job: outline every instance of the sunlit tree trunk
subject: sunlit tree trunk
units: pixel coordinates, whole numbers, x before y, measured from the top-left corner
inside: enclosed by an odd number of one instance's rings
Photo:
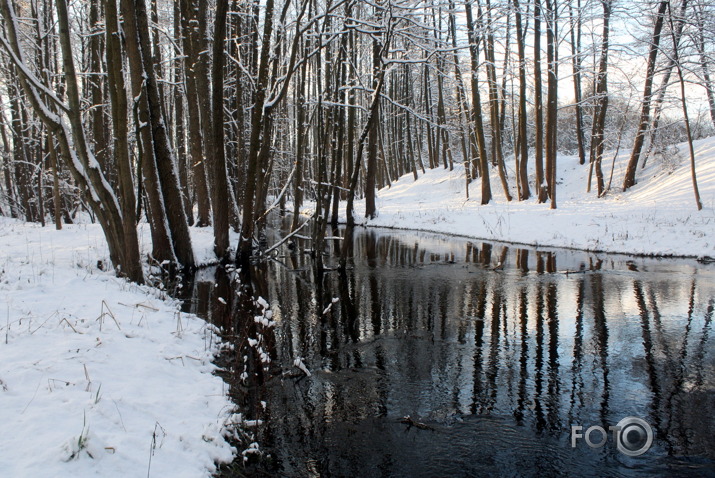
[[[500,104],[499,98],[496,68],[495,48],[491,13],[492,11],[490,0],[486,1],[486,31],[485,52],[488,83],[490,120],[492,160],[492,164],[497,167],[497,169],[504,194],[508,202],[512,200],[507,181],[502,148],[502,140],[499,108]]]
[[[525,42],[525,37],[523,29],[521,8],[518,0],[513,0],[517,34],[517,46],[519,66],[519,92],[518,115],[518,132],[517,149],[514,154],[518,159],[518,170],[516,173],[519,177],[519,199],[524,200],[529,199],[531,195],[528,182],[528,139],[527,124],[528,120],[527,111],[527,101],[526,92],[527,88],[526,71]]]
[[[650,39],[650,45],[645,78],[641,112],[639,124],[637,129],[631,154],[627,167],[624,179],[623,186],[624,191],[635,185],[635,177],[637,168],[644,142],[645,136],[650,120],[650,111],[652,96],[652,90],[655,72],[656,62],[666,10],[669,4],[669,0],[663,0],[659,4],[655,19],[653,33]]]
[[[557,23],[558,16],[556,0],[546,0],[547,32],[547,52],[548,72],[547,93],[545,169],[551,210],[556,208],[556,175],[558,122],[557,118],[558,108],[558,55],[557,44],[558,40]]]
[[[491,199],[491,190],[482,116],[481,100],[480,95],[478,81],[479,60],[478,55],[478,39],[475,31],[471,1],[467,0],[465,3],[471,65],[472,114],[472,119],[473,120],[479,159],[479,170],[481,177],[481,204],[488,204]]]
[[[584,127],[583,122],[581,77],[582,61],[581,41],[582,33],[582,13],[581,0],[577,0],[576,11],[578,17],[574,20],[573,7],[573,1],[569,0],[569,16],[571,35],[571,45],[575,106],[576,128],[577,141],[579,164],[585,164],[585,154]]]
[[[538,202],[542,203],[547,201],[548,193],[545,177],[543,161],[544,147],[544,133],[543,112],[542,89],[541,48],[541,7],[540,0],[534,0],[534,45],[533,49],[534,77],[534,90],[535,134],[535,178],[536,193],[538,197]]]
[[[642,169],[646,166],[648,158],[656,142],[659,131],[661,117],[663,112],[665,99],[667,90],[671,82],[671,76],[676,64],[675,53],[669,55],[667,63],[662,69],[661,84],[654,94],[655,97],[652,103],[653,114],[649,129],[648,148],[641,163]],[[688,0],[683,0],[680,4],[679,14],[677,20],[672,22],[672,12],[668,18],[674,29],[670,32],[674,45],[678,45],[682,36],[685,23],[685,16],[688,5]]]
[[[608,61],[611,6],[611,0],[602,0],[603,12],[603,28],[602,32],[599,68],[596,79],[595,102],[593,120],[589,164],[590,162],[587,188],[587,192],[590,191],[592,173],[595,168],[598,194],[600,197],[604,191],[604,180],[602,170],[602,160],[604,148],[605,132],[605,121],[609,101],[608,88]]]
[[[688,143],[690,158],[691,174],[691,178],[696,206],[698,211],[702,210],[702,205],[697,180],[695,166],[695,155],[687,105],[685,82],[682,66],[680,60],[680,37],[679,33],[682,32],[682,26],[679,28],[674,27],[673,14],[672,9],[669,4],[669,18],[671,34],[673,45],[673,55],[672,60],[677,70],[680,86],[682,108]],[[684,22],[684,13],[687,0],[683,0],[679,21]]]

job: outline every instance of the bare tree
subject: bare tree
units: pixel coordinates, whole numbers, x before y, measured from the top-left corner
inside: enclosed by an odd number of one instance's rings
[[[582,102],[582,89],[581,80],[582,58],[583,55],[581,47],[582,35],[582,9],[581,0],[577,0],[576,10],[578,14],[574,20],[573,5],[573,1],[569,0],[568,4],[571,41],[571,47],[573,74],[576,126],[576,129],[579,163],[585,165],[585,147]]]
[[[206,73],[203,64],[199,58],[199,53],[202,49],[198,27],[199,22],[196,16],[196,9],[193,8],[191,0],[180,0],[181,14],[181,25],[183,36],[183,48],[186,55],[184,73],[187,102],[187,119],[190,157],[192,162],[193,182],[198,207],[196,225],[200,227],[204,227],[210,225],[210,204],[206,170],[206,161],[203,143],[202,122],[208,122],[207,112],[202,109],[206,104],[199,101],[200,92],[197,83],[201,79],[208,81],[205,77]],[[203,96],[207,95],[207,90],[204,88]]]
[[[365,185],[365,217],[372,219],[376,216],[377,211],[375,202],[376,196],[375,187],[376,189],[377,155],[377,141],[379,128],[370,126],[367,138],[367,159]],[[380,43],[379,38],[382,32],[375,32],[375,36],[372,41],[372,61],[373,65],[372,82],[373,91],[377,87],[378,83],[384,82],[384,74],[381,55],[383,47]],[[378,93],[371,115],[378,119],[380,113],[380,96]]]
[[[669,4],[668,13],[668,17],[673,45],[673,53],[672,62],[675,66],[677,71],[680,85],[681,100],[684,120],[686,130],[690,159],[691,173],[691,177],[695,201],[698,211],[702,210],[702,205],[697,180],[695,166],[695,155],[687,105],[685,83],[685,81],[679,53],[680,43],[680,33],[682,33],[682,27],[678,28],[674,26],[673,13],[672,8]],[[682,1],[680,15],[677,20],[682,24],[684,21],[684,16],[687,0]]]
[[[635,177],[637,168],[650,120],[650,109],[652,97],[652,92],[656,63],[666,11],[669,4],[669,0],[662,0],[659,4],[654,23],[653,33],[650,39],[650,43],[644,87],[640,120],[637,130],[631,154],[626,171],[623,184],[623,191],[627,190],[635,184]]]
[[[558,128],[557,124],[558,104],[558,34],[557,27],[558,13],[556,0],[546,0],[547,38],[547,55],[548,69],[547,94],[545,168],[551,209],[556,209],[556,173],[557,151],[557,136]]]
[[[544,133],[543,112],[542,89],[541,48],[541,20],[542,16],[540,0],[534,0],[534,44],[533,51],[534,73],[534,87],[535,141],[535,158],[536,192],[539,202],[542,203],[546,201],[548,195],[548,191],[544,173],[543,157],[544,151]]]
[[[608,90],[608,58],[609,48],[610,18],[612,10],[611,0],[602,0],[603,14],[603,27],[601,39],[601,48],[598,73],[596,78],[595,103],[592,128],[590,155],[589,163],[590,163],[587,188],[587,193],[591,188],[591,179],[594,168],[596,173],[598,195],[601,196],[604,192],[604,180],[602,170],[602,161],[605,139],[605,123],[609,99]]]
[[[219,258],[227,259],[229,250],[229,207],[230,201],[228,190],[227,173],[224,146],[224,106],[223,102],[224,74],[224,50],[223,46],[226,33],[226,24],[228,5],[228,0],[218,0],[215,23],[213,51],[212,85],[212,112],[214,156],[213,161],[213,197],[214,241],[215,253]]]
[[[479,40],[475,28],[471,0],[465,0],[465,6],[471,65],[472,112],[471,116],[474,126],[479,159],[479,172],[481,176],[481,204],[488,204],[491,199],[491,190],[485,141],[482,114],[481,100],[478,81],[479,64],[478,47]]]
[[[527,113],[527,90],[526,67],[525,38],[525,34],[523,25],[521,8],[519,0],[513,0],[517,37],[517,47],[519,67],[519,92],[518,115],[518,132],[517,147],[515,153],[517,160],[517,174],[519,179],[518,183],[519,189],[518,194],[520,200],[528,200],[531,194],[528,182],[528,143],[527,124],[528,120]]]

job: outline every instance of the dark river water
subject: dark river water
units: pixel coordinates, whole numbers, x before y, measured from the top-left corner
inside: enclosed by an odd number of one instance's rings
[[[355,477],[390,476],[715,476],[715,363],[713,317],[715,302],[715,267],[692,260],[662,260],[564,250],[538,250],[425,233],[358,228],[352,241],[330,240],[330,252],[325,258],[326,267],[336,265],[339,247],[348,247],[352,255],[347,272],[314,273],[307,243],[299,239],[276,258],[256,265],[240,286],[235,273],[219,268],[200,271],[185,296],[185,307],[221,326],[232,346],[220,359],[233,398],[247,423],[236,434],[244,451],[224,476]]]

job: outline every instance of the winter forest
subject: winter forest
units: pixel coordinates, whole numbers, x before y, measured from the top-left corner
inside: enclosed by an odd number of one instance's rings
[[[82,210],[102,225],[116,270],[137,282],[143,279],[135,225],[145,217],[151,227],[152,260],[194,266],[188,226],[213,227],[216,256],[226,259],[233,248],[244,262],[260,249],[267,216],[275,208],[293,213],[293,230],[304,227],[319,245],[328,225],[338,223],[340,200],[347,200],[346,221],[354,225],[353,201],[364,198],[366,218],[376,216],[375,192],[410,172],[416,179],[428,169],[464,166],[464,183],[477,182],[480,193],[471,200],[489,204],[497,187],[507,202],[531,199],[557,209],[556,154],[573,153],[589,175],[583,191],[594,189],[599,196],[635,185],[637,168],[673,144],[712,135],[715,124],[715,96],[711,75],[715,34],[713,6],[703,0],[634,2],[575,0],[483,1],[228,1],[3,0],[0,131],[2,135],[1,214],[36,222],[71,223]],[[614,176],[609,150],[631,151],[625,174]],[[297,214],[306,200],[315,203],[309,225]],[[700,209],[695,170],[697,160],[691,150],[695,203]],[[240,232],[240,244],[229,244],[230,228]]]

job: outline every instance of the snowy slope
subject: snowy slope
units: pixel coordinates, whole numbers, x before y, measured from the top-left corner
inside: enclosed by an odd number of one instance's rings
[[[576,157],[561,155],[558,160],[557,210],[550,210],[548,204],[538,204],[534,198],[526,201],[506,201],[497,175],[491,175],[491,185],[494,198],[490,204],[481,207],[480,182],[470,184],[470,200],[465,200],[464,168],[457,164],[452,172],[442,169],[429,170],[416,181],[408,173],[388,188],[378,191],[378,217],[369,221],[367,225],[421,230],[454,234],[483,239],[500,240],[537,246],[569,247],[587,250],[659,255],[692,256],[715,256],[715,137],[696,142],[696,168],[703,209],[698,212],[695,205],[690,174],[689,158],[686,145],[680,145],[676,154],[651,159],[647,167],[638,171],[638,184],[626,193],[619,192],[627,159],[627,151],[617,157],[611,192],[604,198],[598,198],[595,189],[586,194],[588,167],[579,165]],[[507,166],[512,196],[515,196],[513,157]],[[606,182],[609,178],[612,157],[606,153],[603,166]],[[364,217],[364,201],[356,201],[356,218]],[[341,206],[341,217],[345,217],[344,202]]]
[[[97,268],[98,259],[108,264],[108,251],[98,225],[65,226],[61,232],[0,217],[0,424],[0,476],[15,477],[147,477],[205,477],[215,468],[214,461],[230,461],[234,452],[222,435],[222,428],[232,409],[221,379],[213,374],[212,358],[217,348],[217,337],[202,319],[178,312],[178,304],[155,289],[131,284]]]

